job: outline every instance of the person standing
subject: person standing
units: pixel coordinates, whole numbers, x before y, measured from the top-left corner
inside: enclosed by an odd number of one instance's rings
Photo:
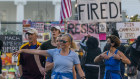
[[[130,79],[139,79],[140,77],[139,73],[140,75],[140,36],[138,36],[135,42],[131,44],[128,48],[126,52],[126,54],[130,59],[132,63],[130,64],[132,65],[128,65],[131,67],[132,66],[136,67],[138,71],[139,72],[135,75],[131,75],[132,76],[129,75],[127,76],[130,76]],[[137,67],[138,67],[139,68],[137,68]]]
[[[34,55],[30,54],[27,54],[23,53],[18,56],[18,61],[17,65],[18,65],[21,78],[19,79],[42,79],[43,77],[41,74],[37,65],[34,58]],[[20,49],[36,49],[42,44],[38,42],[37,39],[37,35],[38,33],[36,29],[32,28],[30,28],[27,32],[26,34],[28,35],[28,41],[30,41],[26,43],[21,46]],[[38,58],[40,58],[39,61],[41,61],[41,65],[43,66],[46,64],[42,63],[45,61],[45,57],[41,56]]]
[[[80,42],[80,45],[83,50],[84,48],[84,50],[86,53],[87,54],[85,58],[85,64],[100,65],[102,64],[97,63],[99,64],[95,63],[93,62],[95,61],[93,61],[95,57],[99,55],[100,53],[101,55],[101,49],[98,47],[99,43],[97,39],[98,38],[93,37],[89,35],[85,36]],[[87,79],[94,79],[92,78],[97,79],[98,79],[99,74],[98,76],[99,68],[98,67],[84,66],[84,68],[85,74]],[[101,70],[101,78],[103,76],[102,73],[103,75],[104,71],[102,72]],[[84,43],[87,38],[88,40],[87,39],[86,44],[84,44]]]
[[[120,68],[120,63],[122,62],[126,64],[130,64],[131,63],[129,59],[120,51],[117,49],[116,48],[120,46],[120,41],[118,37],[114,35],[109,36],[108,38],[110,42],[109,45],[110,45],[109,49],[110,48],[109,50],[97,56],[94,60],[94,62],[104,61],[103,60],[105,61],[105,72],[104,79],[122,79]]]
[[[121,72],[121,76],[124,78],[125,69],[125,65],[122,61],[120,65]],[[123,53],[124,55],[126,51],[126,47],[121,43],[119,47],[116,48]],[[107,46],[111,43],[110,39],[107,39],[107,42],[104,48],[103,52],[108,51],[110,48]],[[111,35],[114,35],[117,36],[120,40],[119,36],[118,31],[113,28],[112,31]]]
[[[60,26],[55,26],[51,27],[51,37],[52,35],[51,39],[43,43],[42,43],[40,47],[38,47],[38,50],[45,50],[57,48],[57,43],[56,45],[57,40],[56,42],[57,37],[61,34],[61,30]],[[40,71],[42,75],[45,75],[46,71],[45,67],[42,66],[39,60],[39,56],[38,55],[34,55],[35,57],[36,62]],[[46,78],[47,79],[51,79],[51,70],[49,71],[47,71]],[[48,65],[49,67],[50,65],[48,64],[53,64],[49,62],[48,61],[47,59],[46,64],[46,69]]]

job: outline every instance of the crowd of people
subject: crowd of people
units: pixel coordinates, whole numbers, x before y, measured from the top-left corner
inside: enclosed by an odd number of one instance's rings
[[[109,37],[107,37],[107,42],[104,48],[103,52],[102,53],[100,46],[99,48],[99,43],[98,39],[93,36],[88,35],[83,37],[79,44],[80,46],[80,52],[84,51],[83,57],[79,56],[78,55],[75,51],[76,51],[77,47],[72,36],[69,34],[61,34],[61,28],[58,26],[53,26],[50,31],[51,33],[51,39],[41,44],[41,43],[37,41],[37,37],[38,33],[36,29],[32,28],[29,29],[26,34],[28,35],[28,42],[26,43],[21,46],[19,51],[17,51],[12,55],[14,55],[18,56],[18,60],[17,64],[20,72],[18,76],[21,79],[126,79],[125,74],[124,76],[125,70],[125,68],[128,67],[128,70],[132,70],[131,68],[134,67],[138,73],[131,73],[128,71],[128,77],[129,75],[131,79],[139,79],[140,77],[136,74],[140,74],[140,35],[136,40],[136,41],[127,48],[120,42],[118,31],[114,29]],[[79,60],[84,60],[85,61],[81,61]]]

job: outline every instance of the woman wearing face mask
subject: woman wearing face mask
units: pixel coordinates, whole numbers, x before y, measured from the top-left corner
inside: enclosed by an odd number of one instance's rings
[[[122,79],[120,71],[120,63],[121,61],[126,64],[130,64],[131,63],[129,59],[120,51],[117,49],[116,49],[119,45],[120,47],[120,42],[119,38],[113,35],[109,36],[108,38],[111,43],[108,44],[109,47],[110,45],[110,49],[108,51],[101,54],[94,59],[94,62],[98,62],[104,60],[105,62],[105,72],[104,79]]]
[[[120,65],[121,73],[121,74],[124,79],[125,75],[124,77],[125,69],[125,65],[122,61]],[[121,43],[119,47],[117,47],[118,50],[125,54],[126,50],[126,47]],[[104,48],[103,52],[108,51],[110,49],[110,45],[109,45],[111,41],[109,40],[111,39],[107,39],[107,43]],[[114,35],[118,37],[119,39],[119,35],[118,31],[113,28],[112,30],[112,34],[110,35]]]
[[[73,69],[74,64],[75,66],[76,67],[81,78],[81,79],[85,79],[85,75],[82,69],[81,70],[80,62],[78,56],[75,52],[71,51],[71,48],[75,49],[76,47],[76,46],[71,35],[69,34],[64,34],[61,39],[60,41],[61,49],[57,49],[56,47],[56,49],[44,50],[30,50],[26,49],[20,50],[15,53],[14,54],[25,53],[34,54],[46,56],[48,57],[51,56],[53,57],[54,65],[53,71],[51,77],[51,79],[73,79],[73,73],[72,75]]]

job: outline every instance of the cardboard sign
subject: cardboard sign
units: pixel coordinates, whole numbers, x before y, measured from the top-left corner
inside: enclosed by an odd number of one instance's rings
[[[117,29],[120,36],[120,39],[136,39],[140,34],[140,22],[128,22],[124,23],[117,23],[116,25],[116,29]]]
[[[78,20],[82,23],[86,23],[101,22],[110,22],[114,21],[114,22],[118,21],[122,21],[121,14],[121,0],[78,0],[78,10],[77,8],[78,12]]]
[[[74,40],[80,40],[85,36],[88,34],[97,38],[98,40],[99,38],[99,30],[97,25],[95,24],[81,24],[77,21],[69,21],[67,25],[67,30],[68,28],[67,32],[71,34],[73,36]]]

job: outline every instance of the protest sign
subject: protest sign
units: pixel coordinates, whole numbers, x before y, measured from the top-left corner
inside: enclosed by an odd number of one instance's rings
[[[87,23],[100,22],[113,22],[111,21],[115,22],[118,21],[122,21],[121,14],[122,16],[121,11],[121,0],[78,0],[78,8],[77,6],[78,14],[78,18],[79,22],[83,23]]]
[[[98,40],[99,38],[99,33],[98,26],[95,24],[81,24],[77,21],[69,21],[67,24],[67,30],[68,28],[67,32],[71,34],[73,36],[74,40],[80,40],[85,36],[88,34],[97,38]]]
[[[99,40],[106,40],[106,33],[100,33],[99,36]]]
[[[99,32],[102,33],[106,33],[106,23],[99,23]]]
[[[6,53],[10,53],[8,52],[12,53],[19,50],[19,48],[22,44],[22,35],[0,35],[0,38],[3,42],[3,51]]]
[[[120,36],[120,39],[136,39],[138,35],[139,37],[140,33],[140,22],[127,22],[123,23],[117,23],[116,25],[116,29],[117,29]]]
[[[32,26],[31,27],[36,29],[38,32],[39,33],[44,33],[44,23],[42,22],[32,22]]]

